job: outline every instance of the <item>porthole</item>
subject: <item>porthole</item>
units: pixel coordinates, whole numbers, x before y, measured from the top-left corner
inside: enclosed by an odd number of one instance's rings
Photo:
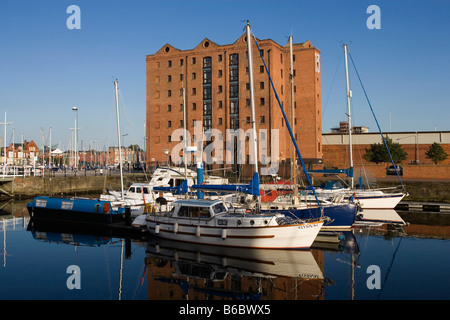
[[[170,51],[170,47],[168,46],[166,46],[164,50],[165,50],[166,54],[167,53]]]
[[[206,48],[209,47],[210,44],[209,41],[205,41],[204,43],[204,47]]]

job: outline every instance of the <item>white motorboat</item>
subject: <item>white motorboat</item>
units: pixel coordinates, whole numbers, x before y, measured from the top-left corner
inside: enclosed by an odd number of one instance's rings
[[[242,209],[235,209],[231,203],[218,200],[185,199],[174,201],[172,210],[168,211],[151,213],[146,216],[147,229],[153,235],[168,239],[193,243],[222,246],[248,248],[283,249],[304,249],[310,247],[324,223],[322,219],[312,221],[296,220],[287,217],[281,214],[259,214],[255,211]]]

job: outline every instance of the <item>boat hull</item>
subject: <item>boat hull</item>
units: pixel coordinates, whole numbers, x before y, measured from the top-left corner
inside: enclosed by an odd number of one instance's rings
[[[33,219],[48,220],[62,222],[83,223],[108,224],[125,221],[125,217],[124,213],[117,211],[111,211],[111,204],[108,202],[94,199],[72,198],[39,197],[32,199],[34,200],[26,205],[31,218]]]
[[[328,200],[341,196],[343,200],[348,201],[350,200],[358,202],[358,203],[362,209],[394,209],[397,205],[408,193],[397,192],[393,193],[385,193],[379,190],[354,190],[344,189],[346,190],[326,191],[320,190],[316,191],[318,197]]]
[[[146,219],[147,227],[150,234],[166,239],[191,243],[220,246],[246,248],[275,249],[308,249],[314,241],[324,221],[288,225],[266,226],[241,226],[231,227],[230,224],[222,227],[218,225],[194,224],[179,222],[149,214]]]
[[[355,221],[357,215],[358,209],[357,205],[349,203],[344,204],[323,206],[323,215],[330,219],[323,224],[322,229],[347,229],[351,228]],[[296,219],[306,219],[317,218],[321,216],[320,208],[316,207],[311,207],[298,209],[294,208],[278,209],[275,210],[271,209],[265,212],[280,213],[286,216]]]
[[[362,195],[356,194],[355,200],[358,201],[362,209],[394,209],[398,204],[406,195],[401,193],[399,194],[392,194],[376,195],[370,196],[372,195]]]

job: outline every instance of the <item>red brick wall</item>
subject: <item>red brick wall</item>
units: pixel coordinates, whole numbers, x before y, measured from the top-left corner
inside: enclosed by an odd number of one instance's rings
[[[398,164],[403,167],[403,178],[430,179],[450,179],[450,158],[435,166],[430,159],[427,159],[425,154],[431,145],[420,144],[418,150],[419,165],[414,164],[417,158],[416,151],[416,145],[402,145],[402,147],[408,154],[407,159]],[[342,168],[349,168],[349,155],[348,146],[344,145],[325,145],[323,149],[323,165],[327,168],[331,168],[335,167]],[[364,161],[363,156],[371,145],[353,145],[353,152],[355,175],[361,166],[373,173],[374,177],[381,178],[386,176],[386,168],[391,164],[375,164]],[[446,153],[450,154],[450,144],[441,144]]]

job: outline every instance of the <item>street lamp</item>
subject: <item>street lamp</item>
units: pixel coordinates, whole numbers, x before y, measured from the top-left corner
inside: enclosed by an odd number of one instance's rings
[[[78,169],[78,110],[76,106],[75,106],[71,108],[73,109],[71,110],[75,111],[76,115],[75,122],[75,159],[75,169]]]
[[[164,149],[164,152],[167,156],[167,160],[168,166],[170,166],[169,159],[169,157],[170,149]]]
[[[416,131],[415,135],[411,135],[403,137],[402,137],[395,139],[398,141],[407,138],[414,137],[415,139],[415,164],[417,164],[418,165],[420,161],[419,160],[419,154],[418,137],[418,132]]]

